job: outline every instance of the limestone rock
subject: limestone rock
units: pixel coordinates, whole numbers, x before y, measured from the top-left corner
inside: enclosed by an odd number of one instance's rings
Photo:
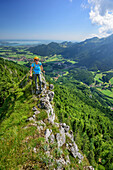
[[[55,116],[54,112],[53,115],[52,113],[49,117],[48,115],[48,121],[52,124],[54,124]]]
[[[68,156],[67,154],[66,160],[66,164],[70,164],[69,154]]]
[[[39,131],[43,130],[43,126],[37,126],[37,128]]]
[[[59,123],[55,122],[54,124],[58,127],[59,127]]]
[[[62,146],[66,141],[65,134],[65,132],[63,128],[61,127],[60,129],[60,133],[57,133],[56,136],[57,141],[58,145],[58,147]]]
[[[35,148],[33,148],[33,150],[36,154],[37,153],[37,149]]]
[[[48,91],[48,93],[49,101],[53,101],[54,96],[54,92],[52,91]]]
[[[55,139],[55,137],[52,133],[49,137],[50,141],[50,143],[54,143]]]
[[[87,170],[93,170],[95,169],[91,166],[85,166],[84,169]]]
[[[74,138],[73,133],[66,132],[66,136],[68,136],[72,142],[73,140],[74,142]]]
[[[29,121],[34,121],[36,120],[32,117],[29,117],[26,121],[26,122]]]
[[[39,123],[37,124],[40,124],[44,126],[46,126],[46,124],[41,120],[37,122]]]
[[[68,132],[70,127],[64,123],[60,123],[60,127],[61,126],[64,128],[65,132]]]
[[[79,161],[79,163],[81,163],[83,158],[84,158],[81,153],[78,152],[79,150],[76,144],[75,143],[74,141],[73,143],[69,143],[68,150],[70,151],[74,158],[78,157]]]
[[[64,164],[65,165],[66,164],[65,160],[62,158],[61,158],[57,160],[56,161],[58,165],[57,170],[61,170]]]
[[[51,129],[49,130],[50,129],[46,129],[45,134],[46,141],[48,142],[48,139],[52,131]]]
[[[54,89],[54,85],[52,84],[50,84],[49,87],[50,90],[53,90]]]
[[[34,115],[36,115],[40,113],[41,112],[37,110],[37,111],[34,112]]]
[[[36,116],[35,115],[32,116],[35,120]]]
[[[37,111],[38,109],[34,106],[32,109],[33,111]]]
[[[65,169],[63,167],[69,163],[70,163],[69,156],[67,156],[67,158],[66,162],[62,156],[60,158],[56,160],[57,164],[58,164],[57,169],[57,170],[61,170],[62,168]]]

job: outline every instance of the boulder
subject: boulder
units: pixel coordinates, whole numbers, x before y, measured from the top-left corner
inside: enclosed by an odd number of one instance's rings
[[[32,109],[33,111],[37,111],[38,109],[34,106]]]
[[[26,122],[30,121],[34,121],[36,120],[32,117],[29,117],[26,121]]]
[[[61,126],[64,128],[66,125],[66,123],[60,123],[60,127]]]
[[[40,113],[41,112],[37,110],[37,111],[34,112],[34,115],[36,115]]]
[[[36,116],[35,115],[32,116],[35,120]]]
[[[46,96],[41,98],[40,101],[40,105],[41,109],[47,109],[47,111],[50,107],[50,104],[48,95],[46,95]]]
[[[54,92],[53,91],[49,91],[48,93],[49,101],[53,101],[54,96]]]
[[[50,84],[49,87],[50,90],[53,90],[54,89],[54,85],[52,84]]]
[[[64,127],[65,132],[68,132],[70,128],[68,125]]]
[[[60,123],[60,128],[62,126],[64,128],[65,132],[68,132],[70,127],[67,125],[65,124],[67,123]]]

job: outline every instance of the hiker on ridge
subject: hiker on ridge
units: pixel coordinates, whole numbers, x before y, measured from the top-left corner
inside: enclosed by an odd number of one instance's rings
[[[33,77],[35,81],[36,90],[38,90],[37,76],[38,76],[39,82],[39,89],[41,93],[42,90],[42,83],[41,76],[41,72],[42,70],[45,74],[45,70],[44,72],[42,64],[43,63],[39,62],[39,58],[38,57],[34,57],[34,63],[31,64],[30,75],[31,79],[32,77],[32,69],[33,71]]]

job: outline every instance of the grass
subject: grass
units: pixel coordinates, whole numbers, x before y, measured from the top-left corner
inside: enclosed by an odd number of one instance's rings
[[[31,160],[32,158],[32,147],[28,144],[22,142],[28,135],[33,137],[34,134],[38,133],[36,127],[32,127],[29,129],[24,129],[23,127],[27,126],[28,122],[27,124],[26,119],[32,115],[33,113],[32,108],[35,104],[29,91],[26,89],[28,91],[28,95],[27,95],[22,92],[18,92],[18,88],[17,91],[14,95],[13,93],[15,99],[13,103],[9,97],[8,103],[4,103],[3,108],[2,106],[1,112],[3,115],[3,119],[1,120],[0,129],[0,159],[1,157],[0,164],[0,169],[9,169],[13,168],[13,169],[17,168],[20,164],[23,165],[27,160]]]
[[[112,84],[113,84],[113,77],[112,77],[109,82]]]
[[[113,70],[110,70],[105,72],[103,73],[105,74],[101,73],[96,74],[95,78],[94,79],[100,83],[101,83],[106,86],[106,88],[110,87],[109,86],[109,84],[113,84],[113,76],[109,81],[109,83],[103,83],[103,81],[99,79],[102,79],[102,76],[107,75],[105,73],[113,72]],[[102,87],[97,87],[97,90],[101,91],[103,94],[109,97],[113,97],[113,92],[108,89],[107,89],[102,90]],[[110,100],[110,99],[109,98],[109,100]],[[112,99],[111,98],[111,100],[112,100]]]
[[[100,80],[102,77],[103,76],[101,72],[100,74],[96,74],[95,78],[94,79],[99,82],[101,83],[103,81]]]
[[[8,96],[7,100],[4,104],[1,110],[3,115],[3,119],[1,120],[0,129],[0,169],[4,170],[7,169],[41,169],[49,165],[50,162],[54,164],[48,169],[53,169],[58,166],[55,160],[60,158],[61,154],[64,158],[68,153],[68,152],[64,146],[64,152],[63,154],[62,149],[58,149],[57,146],[57,142],[51,143],[50,144],[46,143],[44,135],[45,129],[41,133],[38,131],[36,126],[33,126],[31,122],[26,122],[27,118],[32,116],[33,114],[32,107],[37,105],[37,101],[35,100],[31,94],[30,89],[30,83],[29,83],[22,89],[18,88],[16,84],[16,89],[12,92],[11,96]],[[46,123],[46,128],[52,129],[52,133],[54,134],[59,133],[59,128],[54,125],[49,124],[51,123]],[[40,109],[40,113],[36,116],[37,120],[43,120],[47,118],[47,113],[43,110]],[[73,167],[74,167],[75,162],[79,167],[83,166],[78,164],[76,159],[72,158],[71,161],[72,159],[71,165],[66,165],[67,169]],[[44,152],[48,151],[49,147],[52,158],[51,158]],[[34,148],[36,148],[37,152],[37,153],[34,152]]]
[[[56,55],[55,53],[55,55],[46,59],[45,64],[47,62],[56,61],[60,61],[64,60],[61,55]]]
[[[18,64],[23,65],[29,63],[27,62],[21,61],[17,61]]]
[[[78,62],[71,60],[67,60],[67,62],[69,62],[73,64],[78,63]]]
[[[102,93],[110,97],[113,97],[113,92],[107,89],[105,90],[100,90]]]

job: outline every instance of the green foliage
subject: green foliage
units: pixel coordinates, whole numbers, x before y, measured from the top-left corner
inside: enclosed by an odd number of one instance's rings
[[[53,156],[54,154],[54,158],[60,158],[63,152],[62,151],[60,148],[56,148],[54,151]]]
[[[40,144],[44,142],[45,142],[45,138],[44,137],[40,137],[39,139],[38,137],[37,143]]]
[[[47,113],[44,111],[43,110],[40,114],[36,115],[37,120],[43,120],[47,118]]]
[[[68,83],[68,87],[64,86],[56,85],[55,90],[55,96],[54,100],[55,104],[55,110],[60,122],[65,122],[70,125],[74,133],[76,143],[77,143],[79,147],[82,151],[87,157],[91,164],[95,167],[101,157],[101,164],[107,168],[108,169],[111,164],[113,157],[112,147],[113,147],[113,125],[112,110],[111,112],[109,109],[107,113],[106,110],[96,98],[94,101],[94,98],[88,98],[89,94],[88,90],[84,89],[78,85],[79,89],[77,89],[77,86],[69,85],[69,81]]]
[[[1,58],[0,59],[0,78],[1,76],[0,85],[0,95],[1,93],[0,100],[0,106],[2,106],[2,105],[5,100],[7,96],[11,94],[11,90],[12,92],[16,86],[16,85],[28,71],[28,70],[25,66],[21,66],[17,64],[16,64],[13,62],[5,60]],[[19,95],[21,95],[20,93]]]

